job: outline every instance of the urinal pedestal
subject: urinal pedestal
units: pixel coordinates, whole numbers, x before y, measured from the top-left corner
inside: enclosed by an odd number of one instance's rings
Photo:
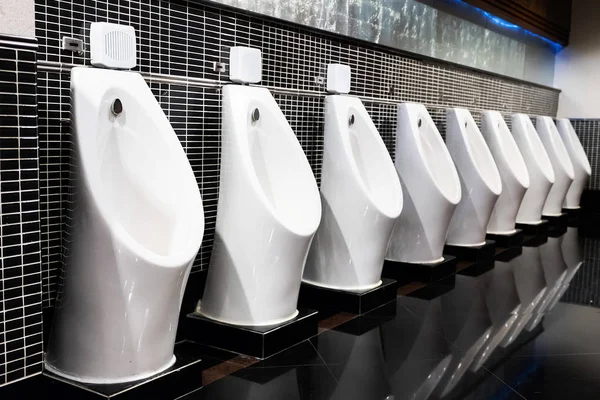
[[[44,376],[51,380],[51,384],[44,384],[45,398],[103,399],[148,398],[173,398],[185,395],[199,386],[197,378],[208,366],[212,366],[212,360],[202,361],[200,354],[202,350],[200,345],[187,341],[182,341],[174,345],[175,363],[163,372],[146,378],[126,383],[106,384],[89,384],[71,380],[55,374],[48,370],[44,370]],[[24,394],[23,398],[31,397]]]
[[[568,224],[568,215],[566,212],[562,212],[560,215],[554,216],[549,216],[545,215],[542,217],[548,221],[548,232],[549,236],[553,237],[557,237],[562,235],[562,234],[566,233]]]
[[[523,230],[524,234],[523,246],[536,246],[547,242],[549,227],[548,221],[544,219],[541,223],[537,224],[531,224],[517,223],[516,227]]]
[[[314,310],[298,308],[298,315],[294,318],[281,324],[264,326],[249,326],[233,325],[213,320],[195,313],[188,314],[186,319],[185,334],[187,339],[200,343],[246,355],[263,359],[316,335],[318,331],[318,312]]]
[[[419,282],[430,283],[438,281],[456,272],[456,257],[444,254],[443,260],[435,263],[414,263],[385,260],[382,275],[383,276],[394,279],[401,285],[416,281]]]
[[[567,220],[567,225],[570,227],[578,227],[580,223],[581,215],[581,208],[570,209],[564,208],[563,207],[562,212],[567,214],[568,222]]]
[[[346,312],[360,315],[396,299],[397,281],[393,279],[382,278],[382,284],[375,288],[363,291],[346,291],[322,287],[302,282],[298,303],[299,307],[303,307],[320,310]]]
[[[454,255],[457,260],[457,264],[456,273],[463,275],[473,276],[477,276],[482,274],[493,268],[494,264],[494,258],[496,251],[496,243],[492,240],[488,240],[486,239],[484,244],[476,246],[467,246],[445,245],[444,249],[444,253]]]
[[[485,244],[474,246],[464,246],[450,245],[446,244],[444,248],[444,253],[456,256],[457,262],[464,261],[475,262],[486,261],[494,258],[496,247],[496,243],[492,240],[485,240]]]
[[[496,246],[500,248],[509,248],[518,247],[522,245],[524,237],[524,233],[522,229],[516,229],[515,232],[508,234],[494,234],[490,233],[486,234],[486,239],[492,240],[496,242]]]

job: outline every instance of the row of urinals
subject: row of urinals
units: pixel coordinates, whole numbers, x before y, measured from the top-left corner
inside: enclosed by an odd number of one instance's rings
[[[359,317],[349,324],[328,331],[312,341],[320,359],[327,364],[336,381],[334,385],[324,382],[319,368],[294,367],[257,381],[244,376],[230,376],[227,381],[219,381],[207,388],[207,395],[221,398],[266,399],[275,398],[302,399],[303,389],[309,386],[314,397],[333,400],[351,399],[412,399],[416,400],[460,398],[465,391],[471,391],[483,374],[489,374],[485,368],[490,368],[536,334],[545,315],[551,313],[583,262],[582,248],[577,236],[577,228],[568,228],[567,233],[559,238],[550,238],[547,243],[539,247],[525,247],[521,256],[509,262],[497,262],[494,269],[477,278],[456,275],[455,287],[449,292],[431,300],[407,297],[399,301],[396,312],[384,308],[378,312],[377,317]]]
[[[411,258],[409,262],[431,262],[440,258],[444,242],[469,246],[482,242],[498,195],[514,195],[510,180],[502,181],[492,155],[467,109],[448,110],[447,149],[423,105],[400,104],[395,165],[360,99],[348,95],[351,75],[348,66],[329,65],[327,84],[330,94],[325,101],[325,132],[321,193],[300,143],[268,89],[249,85],[261,81],[261,57],[259,49],[231,48],[230,79],[238,83],[222,87],[222,136],[220,182],[215,236],[205,290],[196,312],[217,321],[238,325],[272,325],[295,318],[300,282],[344,290],[366,290],[380,284],[383,259]],[[197,181],[179,140],[143,78],[137,73],[80,67],[70,73],[78,179],[69,254],[46,357],[46,368],[66,378],[89,383],[115,383],[143,379],[170,368],[174,362],[173,349],[181,301],[191,266],[202,242],[204,217]],[[528,117],[518,114],[512,123],[516,139],[522,124],[524,141],[539,170],[557,182],[526,193],[521,209],[529,196],[537,208],[562,207],[564,194],[571,189],[580,191],[567,199],[577,203],[583,184],[572,186],[573,168],[552,172],[538,160],[548,158],[541,145]],[[540,117],[538,131],[544,140],[544,127],[549,127],[547,153],[557,157],[554,169],[571,164],[564,152],[550,151],[563,145],[550,118]],[[498,152],[513,166],[517,152],[506,151],[509,136],[498,139]],[[567,139],[580,147],[573,130],[566,130]],[[578,164],[586,162],[585,155],[571,153]],[[500,130],[505,127],[497,113],[491,113]],[[517,181],[524,187],[526,172],[523,168]],[[497,219],[502,220],[504,209],[496,210]],[[541,179],[531,173],[531,185]],[[511,199],[503,203],[519,209]],[[541,215],[530,214],[537,222]]]

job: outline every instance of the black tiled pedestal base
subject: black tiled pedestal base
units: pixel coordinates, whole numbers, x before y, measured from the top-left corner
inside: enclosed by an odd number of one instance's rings
[[[425,264],[421,263],[413,263],[401,262],[389,260],[385,260],[382,275],[383,276],[394,279],[401,284],[409,283],[415,281],[429,283],[438,281],[456,272],[456,257],[444,254],[443,260],[436,263]]]
[[[337,311],[346,312],[360,315],[389,302],[396,298],[397,284],[396,280],[386,278],[382,278],[382,284],[375,288],[360,292],[347,291],[325,288],[306,283],[302,283],[298,302],[299,307],[303,307],[320,310]]]
[[[465,246],[445,245],[443,253],[452,255],[456,257],[457,261],[484,262],[488,260],[493,260],[496,248],[496,243],[492,240],[486,240],[484,244],[476,246]]]
[[[573,208],[571,209],[563,208],[562,211],[567,214],[567,225],[570,227],[575,227],[579,226],[581,218],[581,208]]]
[[[547,235],[548,229],[549,229],[549,225],[548,221],[544,219],[538,224],[531,224],[517,223],[516,228],[522,230],[525,236],[540,236]]]
[[[548,232],[549,236],[555,237],[559,236],[563,234],[567,231],[568,221],[568,217],[567,213],[562,212],[559,216],[550,216],[544,215],[543,218],[547,220],[549,225]]]
[[[493,240],[496,244],[497,247],[508,248],[521,246],[523,242],[524,236],[524,232],[520,229],[516,229],[514,233],[508,234],[489,234],[491,233],[486,234],[486,239]]]
[[[265,326],[240,326],[227,324],[210,319],[195,313],[188,314],[186,321],[186,337],[190,340],[230,351],[263,359],[303,341],[317,334],[318,327],[317,310],[299,309],[299,314],[293,319],[281,324]]]
[[[531,224],[517,223],[515,228],[523,230],[524,235],[523,246],[536,246],[547,242],[549,227],[548,221],[544,219],[541,223],[537,224]]]

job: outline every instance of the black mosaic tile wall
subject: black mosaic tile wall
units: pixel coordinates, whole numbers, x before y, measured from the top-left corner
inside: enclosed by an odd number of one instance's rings
[[[1,234],[0,249],[1,253],[0,272],[0,386],[42,372],[42,294],[41,279],[39,192],[38,169],[38,138],[36,92],[36,44],[33,40],[0,36],[0,202]]]
[[[583,241],[583,253],[584,259],[579,271],[574,277],[564,295],[560,300],[566,302],[591,306],[600,308],[600,240],[596,238],[585,238]]]
[[[460,106],[474,110],[495,109],[506,113],[519,112],[548,115],[556,115],[558,91],[449,65],[422,61],[393,50],[245,13],[214,4],[193,1],[125,0],[36,0],[36,35],[39,41],[40,172],[44,306],[51,306],[58,286],[58,273],[64,260],[67,237],[70,174],[69,91],[69,67],[89,64],[89,49],[80,55],[60,50],[62,36],[86,39],[89,22],[105,21],[132,25],[136,30],[139,42],[137,70],[144,74],[178,135],[191,161],[204,201],[206,222],[204,242],[193,267],[194,272],[207,268],[214,234],[218,188],[220,145],[220,85],[227,82],[227,76],[216,72],[212,66],[217,62],[227,62],[228,48],[234,44],[261,48],[263,56],[263,84],[270,87],[299,139],[318,178],[323,144],[323,123],[322,104],[325,91],[323,84],[327,63],[340,62],[352,66],[352,92],[363,99],[388,147],[393,154],[396,109],[394,103],[405,101],[421,102],[427,105],[443,134],[446,106]]]
[[[581,142],[590,162],[592,173],[586,189],[593,190],[600,190],[600,119],[571,119],[571,122]]]

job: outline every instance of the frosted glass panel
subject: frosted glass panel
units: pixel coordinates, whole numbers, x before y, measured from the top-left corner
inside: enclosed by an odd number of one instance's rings
[[[426,0],[440,8],[457,7],[465,18],[454,15],[420,1],[411,0],[288,0],[284,2],[280,0],[215,0],[221,3],[328,31],[467,66],[551,86],[553,82],[554,58],[553,47],[529,38],[519,39],[502,34],[485,27],[489,22],[470,6],[456,0]]]

